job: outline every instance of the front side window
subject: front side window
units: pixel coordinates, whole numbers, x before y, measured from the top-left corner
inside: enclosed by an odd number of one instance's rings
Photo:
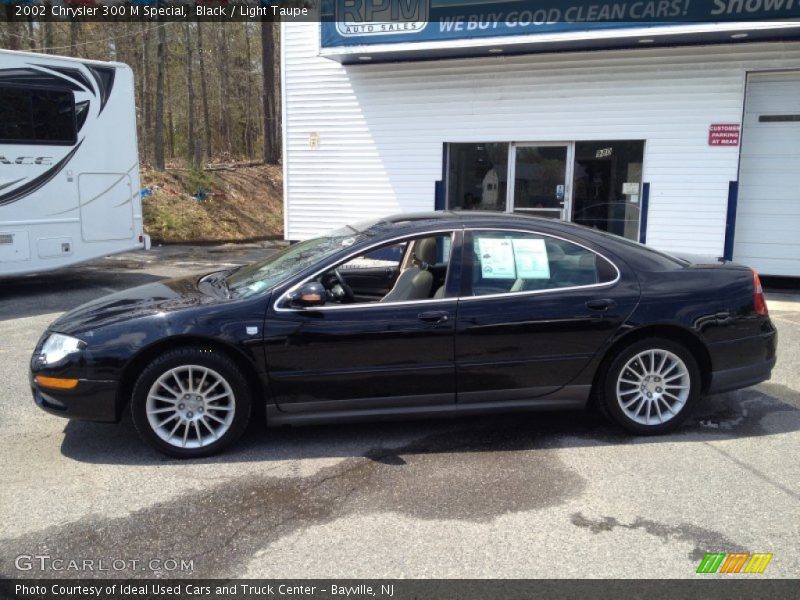
[[[306,240],[292,245],[262,261],[241,267],[226,277],[226,284],[231,294],[237,297],[248,297],[264,292],[320,262],[373,235],[378,222],[365,222],[338,229],[320,237]]]
[[[468,241],[467,248],[472,248],[471,272],[472,296],[478,296],[586,286],[612,282],[617,276],[616,270],[610,262],[590,250],[567,241],[537,234],[495,231],[473,232]]]
[[[451,246],[451,233],[419,237],[374,248],[364,254],[347,260],[316,277],[314,281],[322,284],[327,292],[327,305],[352,305],[430,300],[444,297],[450,262]]]
[[[0,86],[0,142],[12,144],[45,144],[62,145],[76,143],[76,125],[74,100],[72,92],[68,91]]]

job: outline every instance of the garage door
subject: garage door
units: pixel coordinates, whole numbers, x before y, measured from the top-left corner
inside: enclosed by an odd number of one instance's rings
[[[735,239],[734,260],[757,268],[762,274],[800,277],[800,72],[753,74],[748,79],[741,154],[740,186]]]

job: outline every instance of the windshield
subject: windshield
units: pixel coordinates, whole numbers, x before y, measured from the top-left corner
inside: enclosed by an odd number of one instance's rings
[[[245,266],[235,271],[225,279],[232,296],[241,297],[248,297],[269,289],[301,272],[316,263],[372,235],[370,230],[378,221],[371,221],[353,225],[349,225],[331,232],[324,236],[307,240],[290,246],[262,261]]]

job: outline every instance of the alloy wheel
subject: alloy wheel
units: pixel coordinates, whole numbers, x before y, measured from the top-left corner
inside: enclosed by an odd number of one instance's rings
[[[146,412],[149,425],[160,439],[177,448],[200,448],[216,442],[229,430],[234,420],[235,408],[235,397],[231,386],[226,379],[215,370],[199,365],[183,365],[164,372],[150,387],[146,400]]]
[[[618,404],[626,417],[637,424],[650,426],[667,423],[680,413],[689,398],[691,387],[691,379],[689,371],[683,360],[672,352],[662,349],[650,349],[638,353],[628,360],[620,372],[616,386],[616,396]]]

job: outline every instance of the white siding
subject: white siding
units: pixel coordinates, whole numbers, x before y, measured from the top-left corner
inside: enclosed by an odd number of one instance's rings
[[[797,175],[800,168],[800,121],[788,122],[759,122],[760,115],[800,115],[800,72],[786,73],[756,74],[749,79],[744,124],[738,207],[734,259],[757,268],[762,274],[800,277],[800,192],[797,185]]]
[[[303,239],[343,223],[398,212],[434,209],[434,183],[442,178],[443,142],[556,141],[646,139],[644,181],[652,183],[647,242],[662,249],[722,255],[729,180],[737,180],[739,148],[708,147],[708,128],[711,123],[741,123],[746,71],[800,68],[800,43],[780,43],[554,54],[404,63],[342,65],[319,56],[319,24],[284,24],[284,67],[287,239]],[[311,148],[309,136],[318,133],[319,147]]]

